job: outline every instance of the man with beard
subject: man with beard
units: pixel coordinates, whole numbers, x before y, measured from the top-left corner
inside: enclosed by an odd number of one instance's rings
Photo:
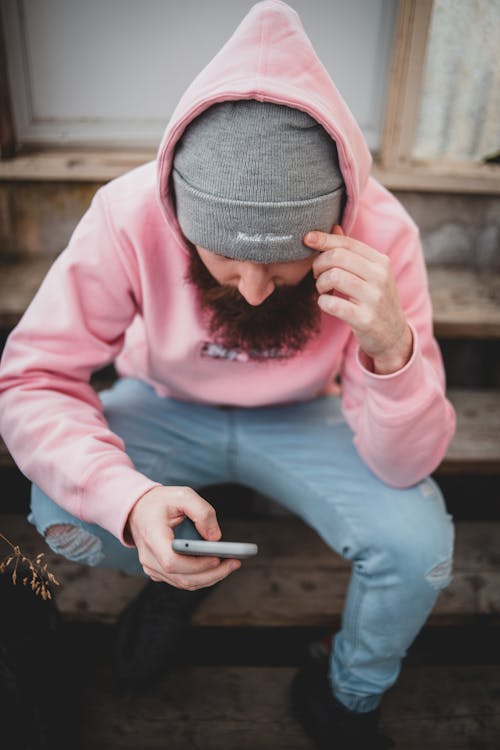
[[[172,550],[173,537],[218,540],[222,533],[214,507],[203,498],[203,486],[229,481],[247,485],[281,503],[315,529],[330,546],[354,565],[341,626],[327,655],[314,647],[291,687],[296,715],[319,747],[387,747],[376,730],[381,696],[397,679],[403,657],[450,578],[453,531],[440,491],[429,476],[443,458],[454,429],[454,411],[445,397],[443,364],[432,331],[432,318],[418,229],[399,202],[369,175],[371,157],[359,127],[313,51],[295,12],[284,3],[271,0],[256,4],[228,42],[184,94],[166,130],[156,160],[102,187],[5,348],[0,375],[0,419],[5,440],[20,467],[34,481],[30,519],[54,550],[72,560],[144,574],[151,580],[120,617],[116,646],[117,675],[126,686],[148,685],[172,666],[184,622],[208,590],[242,565],[239,560],[181,556]],[[120,377],[113,388],[97,396],[88,383],[91,372],[114,360]]]
[[[237,287],[229,284],[228,264],[220,261],[219,256],[188,242],[190,254],[190,265],[187,279],[196,287],[202,308],[208,312],[207,325],[212,337],[228,351],[234,351],[237,356],[247,356],[253,360],[292,356],[304,347],[308,339],[320,331],[320,310],[317,304],[318,295],[310,263],[294,263],[287,271],[287,284],[283,278],[281,284],[264,292],[265,296],[259,292],[259,279],[249,279],[248,296],[241,293]],[[247,268],[243,273],[262,275],[273,274],[269,267],[253,268],[246,262]],[[285,274],[284,264],[280,264],[279,273]]]

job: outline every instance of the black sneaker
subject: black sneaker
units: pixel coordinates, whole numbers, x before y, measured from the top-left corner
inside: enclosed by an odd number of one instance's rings
[[[127,606],[120,615],[116,627],[114,662],[114,672],[116,689],[124,691],[134,691],[149,688],[168,673],[176,665],[179,654],[178,647],[185,628],[193,611],[210,592],[215,587],[211,586],[191,591],[174,587],[166,583],[149,581],[144,588]]]
[[[313,642],[309,647],[303,663],[294,677],[291,686],[292,709],[295,716],[306,732],[313,740],[318,750],[388,750],[395,746],[393,740],[376,732],[379,718],[379,709],[363,713],[351,711],[338,701],[333,695],[328,677],[329,661],[328,649],[320,642]]]

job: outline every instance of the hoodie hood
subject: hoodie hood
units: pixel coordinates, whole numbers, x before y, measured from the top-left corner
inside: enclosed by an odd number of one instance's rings
[[[337,145],[340,169],[345,183],[346,199],[342,222],[343,231],[348,235],[356,217],[360,196],[368,180],[372,158],[361,130],[315,52],[296,11],[280,0],[265,0],[254,5],[219,52],[191,83],[180,100],[168,124],[159,148],[157,160],[157,173],[159,198],[168,223],[178,234],[183,245],[183,235],[176,217],[170,177],[176,144],[191,121],[215,103],[227,100],[248,99],[285,105],[303,110],[321,124]]]

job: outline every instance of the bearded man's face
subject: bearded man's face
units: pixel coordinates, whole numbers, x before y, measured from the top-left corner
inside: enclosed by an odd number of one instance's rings
[[[207,313],[207,324],[214,341],[229,350],[239,350],[256,359],[268,356],[289,357],[302,350],[309,341],[319,333],[321,311],[317,304],[318,295],[312,271],[313,258],[285,263],[258,264],[253,262],[230,259],[190,243],[190,264],[186,279],[196,287],[202,309]]]

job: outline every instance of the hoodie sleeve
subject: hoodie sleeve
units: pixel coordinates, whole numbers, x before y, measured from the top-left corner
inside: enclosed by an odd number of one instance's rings
[[[111,431],[104,417],[100,400],[89,382],[92,373],[113,361],[123,346],[125,331],[140,308],[140,290],[134,287],[133,279],[140,278],[134,267],[134,255],[124,238],[116,236],[106,209],[105,200],[100,189],[77,227],[68,246],[56,259],[23,317],[9,337],[3,354],[0,371],[0,428],[7,446],[21,471],[59,505],[78,518],[102,526],[130,546],[123,536],[123,529],[129,512],[139,497],[158,484],[135,470],[124,449],[124,442]]]
[[[391,486],[407,487],[423,479],[435,470],[442,460],[455,430],[455,414],[452,406],[445,396],[445,376],[441,354],[432,329],[432,311],[424,258],[417,228],[413,226],[396,236],[388,250],[397,284],[401,302],[413,335],[413,351],[409,362],[399,371],[386,375],[378,375],[373,372],[371,360],[361,352],[353,334],[350,338],[345,353],[342,375],[342,404],[344,414],[354,433],[354,443],[361,457],[378,477]]]

